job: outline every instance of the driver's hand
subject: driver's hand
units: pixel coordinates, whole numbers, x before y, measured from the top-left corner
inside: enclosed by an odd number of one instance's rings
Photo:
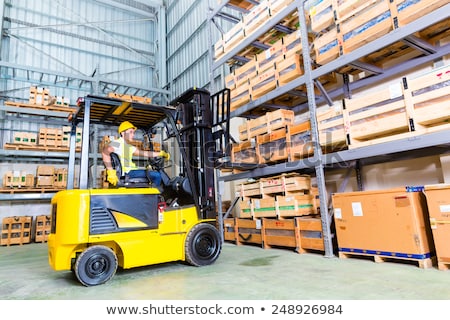
[[[111,185],[116,186],[119,181],[118,177],[117,176],[116,170],[110,169],[108,170],[107,171],[107,180]]]
[[[170,154],[164,151],[160,151],[159,156],[162,157],[167,161],[171,160],[170,159]]]

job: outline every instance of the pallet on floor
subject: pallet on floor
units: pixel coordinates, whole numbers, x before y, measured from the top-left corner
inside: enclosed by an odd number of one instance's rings
[[[308,215],[310,216],[292,217],[288,219],[266,218],[253,219],[231,218],[224,220],[224,240],[233,242],[237,245],[246,244],[261,244],[261,247],[265,249],[279,247],[292,248],[298,253],[315,252],[319,251],[324,252],[323,234],[320,215]]]
[[[425,254],[421,255],[389,252],[383,252],[371,250],[357,249],[339,248],[339,258],[345,259],[350,258],[367,257],[372,258],[374,262],[379,263],[390,261],[393,262],[408,262],[417,264],[419,268],[425,269],[432,268],[435,263],[435,257],[431,257],[430,254]]]

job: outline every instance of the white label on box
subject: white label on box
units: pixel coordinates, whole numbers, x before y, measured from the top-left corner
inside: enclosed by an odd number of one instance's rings
[[[440,212],[446,213],[450,212],[450,204],[446,205],[440,205]]]
[[[399,97],[403,95],[402,88],[400,83],[396,83],[389,86],[390,96],[391,100],[392,99]]]
[[[354,216],[363,216],[362,204],[359,202],[352,202],[353,217]]]
[[[256,229],[261,229],[262,227],[262,220],[261,219],[257,219],[256,222]]]
[[[259,200],[256,200],[254,201],[255,209],[260,209],[260,201]]]
[[[341,208],[335,208],[334,211],[334,215],[336,219],[342,219],[342,212]]]

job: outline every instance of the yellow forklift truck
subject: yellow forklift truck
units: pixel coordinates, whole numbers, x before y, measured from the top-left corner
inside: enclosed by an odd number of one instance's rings
[[[68,189],[57,193],[52,200],[51,232],[48,239],[48,257],[50,266],[55,270],[71,270],[80,283],[86,286],[103,284],[112,278],[117,270],[176,261],[182,261],[194,266],[204,266],[214,263],[221,253],[222,237],[218,230],[215,194],[215,168],[226,155],[225,141],[229,139],[229,91],[225,90],[211,97],[208,91],[194,88],[187,91],[167,106],[160,106],[123,101],[118,99],[86,95],[78,104],[79,109],[71,118],[72,127],[69,156]],[[111,157],[120,180],[117,188],[98,189],[93,187],[92,154],[99,151],[95,143],[90,143],[91,124],[117,126],[126,119],[148,135],[159,135],[164,145],[170,145],[178,150],[170,167],[164,167],[164,160],[156,158],[149,163],[149,170],[159,171],[162,176],[162,186],[157,188],[143,178],[127,179],[126,175],[122,175],[119,157]],[[76,151],[76,127],[81,123],[83,130],[81,156]],[[79,187],[74,189],[75,166],[79,163]]]

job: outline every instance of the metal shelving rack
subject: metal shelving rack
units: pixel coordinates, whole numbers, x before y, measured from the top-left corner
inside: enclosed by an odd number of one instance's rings
[[[242,173],[223,176],[218,172],[219,185],[223,182],[279,174],[291,171],[308,170],[316,173],[319,193],[325,252],[326,257],[334,257],[331,239],[329,207],[325,185],[324,173],[325,169],[344,166],[352,168],[355,162],[366,164],[384,162],[396,159],[416,157],[427,147],[427,155],[442,153],[447,150],[450,144],[450,134],[448,130],[362,147],[354,149],[322,154],[318,135],[316,113],[316,103],[331,101],[336,98],[342,97],[348,92],[379,83],[393,76],[399,75],[420,65],[436,60],[450,53],[450,44],[440,46],[433,46],[417,38],[413,34],[450,17],[450,3],[367,44],[326,64],[313,69],[311,63],[309,48],[309,43],[302,44],[302,50],[304,65],[304,74],[288,83],[231,112],[230,117],[242,117],[249,111],[289,92],[302,85],[306,85],[307,91],[307,102],[298,105],[292,109],[296,114],[304,110],[309,110],[311,122],[312,139],[314,143],[315,153],[313,157],[289,163],[288,167],[285,163],[266,166]],[[213,43],[210,35],[211,79],[212,88],[214,83],[214,71],[251,44],[262,35],[272,28],[284,17],[297,9],[300,25],[301,39],[308,39],[304,5],[306,0],[298,0],[287,6],[260,28],[242,41],[232,50],[215,61],[212,49]],[[358,59],[401,40],[408,46],[424,54],[386,69],[358,63]],[[314,91],[315,80],[345,66],[351,66],[366,71],[372,72],[372,76],[350,83],[345,87],[327,92],[321,90],[322,96],[317,97]],[[222,3],[211,10],[208,18],[210,26],[215,18],[221,16],[221,12],[229,1],[222,1]]]

